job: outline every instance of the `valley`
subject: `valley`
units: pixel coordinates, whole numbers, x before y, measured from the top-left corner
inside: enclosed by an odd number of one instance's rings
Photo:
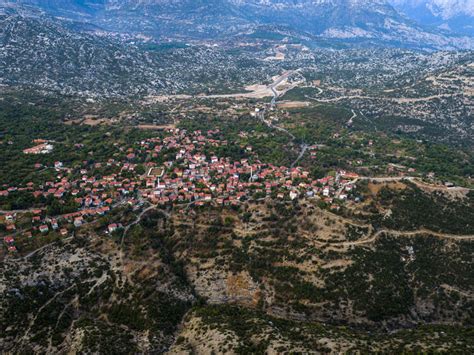
[[[324,131],[315,137],[301,132],[298,126],[315,117],[278,106],[281,101],[227,97],[205,98],[175,97],[145,105],[169,107],[172,126],[163,118],[163,129],[144,130],[125,115],[112,125],[106,123],[64,125],[60,111],[56,121],[33,125],[35,118],[23,116],[21,125],[9,126],[12,142],[2,166],[17,170],[16,181],[2,181],[5,190],[0,191],[6,249],[2,250],[2,317],[6,320],[2,348],[11,352],[60,352],[73,348],[78,351],[157,352],[242,352],[274,349],[293,352],[309,347],[334,352],[344,349],[380,351],[395,349],[457,349],[459,342],[471,347],[467,336],[457,328],[470,319],[471,285],[467,268],[474,233],[472,189],[464,187],[442,185],[445,180],[430,171],[392,165],[390,151],[378,156],[386,170],[368,176],[347,157],[322,171],[314,168],[336,154],[331,142],[337,136],[350,147],[367,133],[347,130],[347,120],[355,115],[349,112],[334,126],[334,113],[318,112],[319,125],[328,120],[335,131],[326,140]],[[38,137],[54,140],[52,153],[27,158],[22,149],[32,146],[29,139],[33,126]],[[372,142],[366,141],[368,152],[384,147],[383,136],[370,135]],[[302,345],[286,327],[299,327],[298,336],[312,339],[310,345]],[[246,315],[238,325],[222,317],[233,312]],[[450,264],[449,269],[433,269],[434,258]],[[392,146],[398,150],[414,143],[407,137]],[[269,334],[270,338],[253,337],[246,329]],[[270,91],[289,77],[284,75],[269,85]],[[433,341],[441,331],[445,336],[442,346]],[[108,343],[110,329],[114,331],[114,344]],[[35,301],[27,308],[22,308],[23,300]],[[34,166],[39,161],[42,167],[39,174]],[[409,339],[416,333],[417,347]],[[472,186],[467,175],[462,183]],[[420,270],[432,270],[429,276]],[[455,279],[449,270],[457,270]],[[302,136],[308,143],[299,143]]]
[[[444,17],[418,18],[409,2],[377,0],[247,0],[177,1],[93,0],[84,1],[0,0],[0,313],[0,354],[82,353],[128,354],[459,353],[473,353],[474,139],[474,40],[461,20],[470,16],[466,4],[459,2],[456,12],[436,1],[420,1],[418,9],[442,11]]]

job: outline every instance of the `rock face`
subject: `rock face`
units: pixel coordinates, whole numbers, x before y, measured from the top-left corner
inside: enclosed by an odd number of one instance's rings
[[[59,1],[24,0],[9,0],[4,3],[13,6],[28,5],[41,8],[46,13],[92,24],[106,30],[130,33],[142,33],[159,37],[175,37],[212,38],[233,35],[254,30],[263,25],[277,26],[299,32],[301,36],[306,35],[347,40],[368,41],[403,46],[417,46],[441,48],[473,48],[472,39],[453,37],[447,29],[426,28],[402,15],[385,0],[206,0],[102,0],[80,1],[75,0]]]
[[[350,0],[322,0],[318,1],[304,0],[293,1],[283,0],[273,0],[269,1],[253,0],[245,1],[237,0],[233,0],[234,3],[249,12],[258,20],[264,22],[268,22],[279,23],[317,34],[321,34],[331,28],[340,27],[355,27],[368,28],[371,26],[383,26],[387,19],[402,22],[403,18],[385,1]]]
[[[200,277],[193,278],[192,282],[193,282],[196,292],[207,299],[209,303],[214,304],[228,303],[237,304],[253,307],[257,305],[260,299],[261,295],[259,291],[258,285],[250,276],[247,271],[235,274],[231,273],[225,273],[215,270],[210,270],[201,274]]]
[[[454,47],[471,47],[470,40],[459,38],[451,38],[447,41],[448,33],[440,30],[427,29],[397,12],[386,0],[299,0],[295,1],[281,0],[264,1],[260,0],[231,0],[235,4],[246,11],[243,12],[252,14],[253,18],[257,21],[269,24],[278,24],[327,38],[357,41],[366,40],[389,43],[397,45],[422,45],[446,48],[450,46],[450,40]]]

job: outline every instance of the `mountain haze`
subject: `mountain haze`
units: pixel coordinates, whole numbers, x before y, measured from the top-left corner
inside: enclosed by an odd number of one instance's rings
[[[390,0],[395,8],[409,17],[424,25],[447,29],[472,36],[474,35],[474,0]]]

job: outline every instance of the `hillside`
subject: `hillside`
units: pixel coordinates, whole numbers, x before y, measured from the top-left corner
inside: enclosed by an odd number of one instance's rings
[[[267,77],[267,70],[272,73],[274,68],[263,69],[263,64],[256,59],[253,53],[239,52],[205,46],[187,46],[182,43],[134,45],[115,37],[93,35],[71,29],[69,25],[44,16],[36,17],[25,16],[15,11],[0,14],[1,31],[0,68],[3,74],[0,81],[4,85],[50,91],[65,95],[77,95],[90,98],[121,97],[130,99],[141,98],[148,95],[182,92],[189,94],[206,91],[233,90],[242,89],[249,81],[259,79],[264,81]]]
[[[335,215],[306,202],[299,203],[263,202],[243,204],[240,208],[207,208],[188,211],[184,207],[169,212],[157,209],[143,215],[143,220],[131,228],[126,238],[100,236],[100,226],[84,227],[75,237],[55,243],[24,259],[7,259],[2,265],[1,291],[2,341],[0,349],[11,352],[76,350],[81,352],[114,350],[121,353],[193,350],[197,353],[244,351],[262,353],[266,350],[308,351],[317,349],[334,352],[354,350],[365,351],[450,351],[473,348],[465,327],[472,325],[472,278],[469,267],[474,229],[470,217],[463,218],[456,213],[467,207],[472,215],[472,196],[459,200],[445,209],[445,220],[419,215],[406,222],[403,215],[393,215],[393,221],[380,219],[388,208],[394,208],[397,213],[411,213],[398,204],[414,192],[419,195],[415,200],[447,206],[442,197],[434,198],[414,186],[402,184],[369,184],[367,190],[362,192],[367,199],[365,211],[357,209],[348,217]],[[184,327],[177,327],[186,312]],[[130,211],[125,210],[121,218],[128,218]]]
[[[3,84],[32,85],[40,89],[48,89],[60,92],[64,94],[105,95],[111,96],[126,92],[133,96],[147,91],[156,92],[165,87],[172,90],[172,86],[159,71],[158,59],[139,51],[131,46],[126,46],[97,36],[93,36],[69,30],[65,27],[46,19],[26,17],[14,13],[0,15],[0,21],[2,28],[0,35],[0,40],[3,44],[0,50],[0,60],[3,74],[1,79]]]
[[[474,197],[471,189],[442,184],[452,180],[472,187],[472,152],[384,132],[371,133],[347,129],[350,112],[323,104],[292,109],[279,106],[296,102],[280,101],[268,116],[269,124],[255,116],[256,98],[171,98],[149,104],[145,112],[116,101],[81,102],[80,108],[56,97],[16,96],[14,90],[1,101],[0,130],[1,143],[0,186],[0,352],[15,353],[73,352],[96,353],[248,353],[325,351],[454,352],[472,348],[472,261],[474,230]],[[54,147],[49,153],[35,154],[30,150],[45,140]],[[289,82],[279,80],[279,90]],[[302,79],[292,74],[290,82]]]

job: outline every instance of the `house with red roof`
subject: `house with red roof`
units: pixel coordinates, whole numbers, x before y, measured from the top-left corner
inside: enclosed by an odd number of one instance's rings
[[[49,227],[46,225],[41,225],[39,228],[39,229],[41,233],[45,233],[49,232]]]
[[[7,236],[5,237],[4,238],[4,242],[7,244],[13,244],[15,241],[13,236]]]

